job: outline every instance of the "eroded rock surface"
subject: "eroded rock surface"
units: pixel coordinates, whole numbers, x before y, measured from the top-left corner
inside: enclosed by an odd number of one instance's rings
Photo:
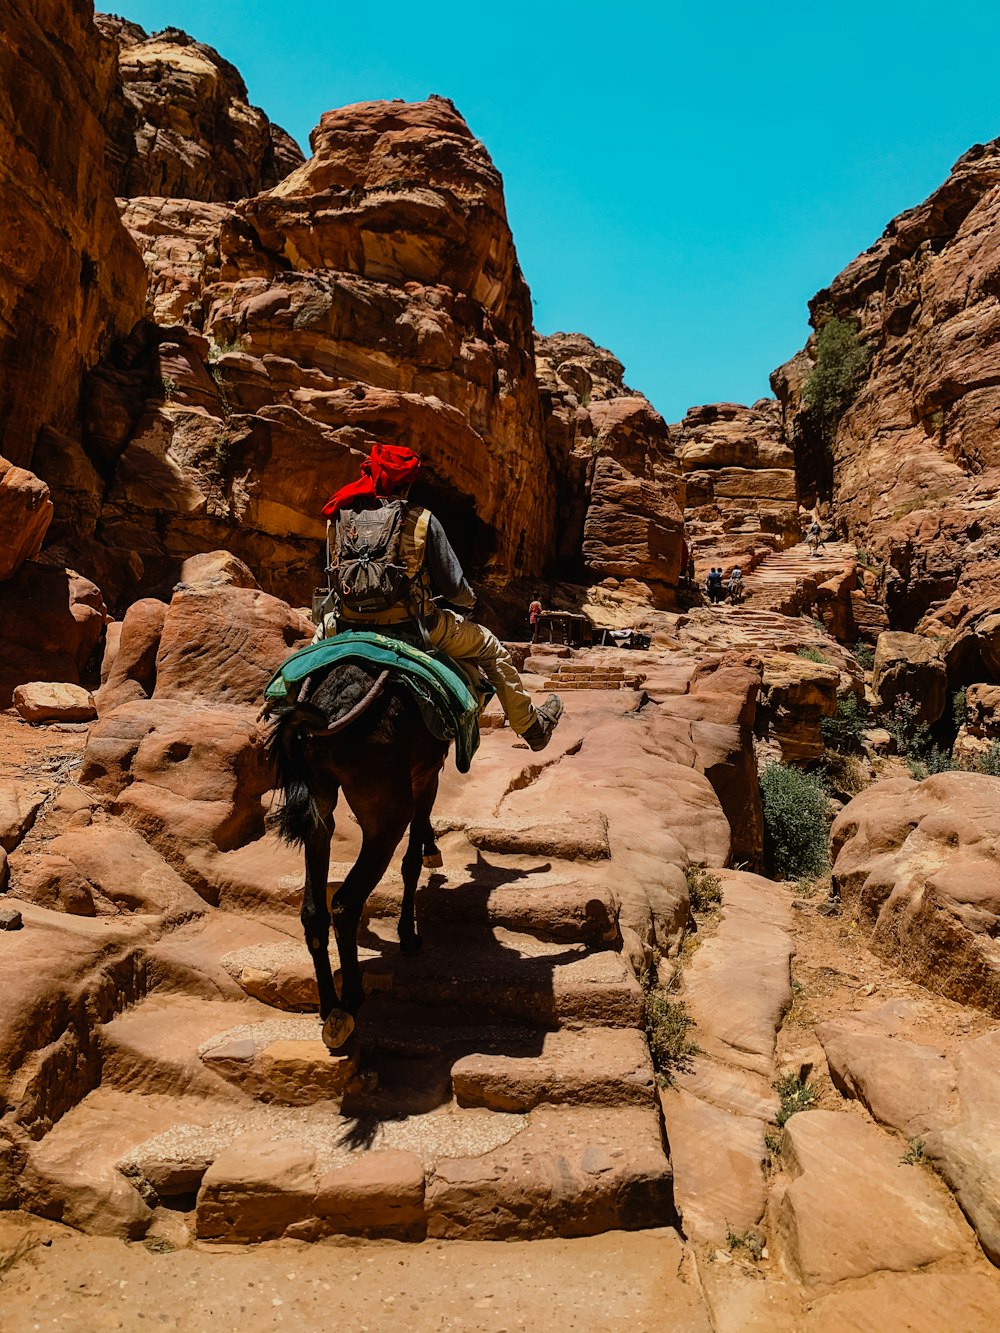
[[[150,36],[138,25],[105,13],[94,17],[99,31],[116,46],[118,83],[104,115],[114,194],[125,197],[154,195],[215,202],[243,199],[272,187],[303,162],[302,152],[289,135],[248,102],[247,89],[238,71],[212,48],[171,27]]]

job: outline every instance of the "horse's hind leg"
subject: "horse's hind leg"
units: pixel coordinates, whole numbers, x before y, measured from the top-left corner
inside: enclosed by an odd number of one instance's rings
[[[333,832],[333,811],[336,801],[336,793],[333,798],[317,802],[322,820],[310,830],[305,841],[305,883],[300,917],[308,950],[312,958],[318,988],[320,1016],[324,1021],[337,1002],[329,950],[329,933],[331,920],[327,897],[331,839]]]
[[[441,858],[435,843],[430,818],[437,793],[439,769],[435,771],[414,790],[414,809],[407,848],[402,860],[403,895],[398,930],[401,953],[412,956],[421,950],[422,942],[415,928],[415,895],[423,865],[441,866]],[[434,860],[428,854],[428,849],[433,849]]]

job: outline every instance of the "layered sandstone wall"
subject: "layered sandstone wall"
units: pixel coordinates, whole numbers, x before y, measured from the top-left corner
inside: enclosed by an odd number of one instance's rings
[[[113,190],[104,171],[105,139],[102,116],[114,86],[114,51],[94,27],[92,5],[85,0],[10,0],[5,4],[0,59],[0,329],[0,450],[15,465],[30,466],[38,432],[44,426],[73,431],[78,413],[81,376],[105,352],[114,336],[128,333],[141,313],[146,289],[142,261],[118,217]]]
[[[1000,571],[1000,433],[1000,309],[996,276],[1000,255],[1000,140],[971,148],[929,200],[892,220],[882,237],[811,301],[812,323],[817,330],[834,317],[855,328],[870,357],[866,378],[829,438],[803,400],[803,389],[817,361],[817,338],[773,376],[772,383],[782,405],[786,433],[796,452],[803,490],[831,503],[837,524],[885,566],[884,596],[893,627],[945,636],[956,675],[973,678],[984,669],[974,641],[977,623],[998,605],[997,576]]]
[[[107,101],[104,119],[108,135],[108,166],[115,192],[119,196],[157,195],[218,202],[243,199],[272,187],[303,162],[303,154],[292,138],[249,101],[246,86],[238,71],[213,48],[197,41],[173,27],[150,36],[138,25],[112,15],[97,14],[96,27],[116,48],[118,77],[112,96]]]
[[[423,455],[420,497],[438,511],[472,573],[486,582],[539,573],[552,553],[555,527],[555,470],[545,446],[534,366],[529,293],[520,273],[496,168],[451,103],[435,97],[423,103],[373,102],[328,113],[312,136],[313,157],[273,190],[235,205],[147,196],[124,203],[123,217],[147,260],[154,317],[90,380],[85,415],[84,451],[102,483],[101,503],[88,507],[80,492],[80,460],[64,449],[58,473],[47,476],[55,501],[86,512],[88,551],[119,601],[173,577],[180,560],[198,550],[227,546],[249,562],[267,589],[302,603],[314,583],[324,529],[319,510],[332,489],[354,475],[372,440],[405,443]]]
[[[617,584],[628,581],[645,587],[655,604],[670,605],[680,572],[683,525],[680,477],[669,427],[646,398],[624,384],[624,367],[613,354],[578,333],[535,337],[537,369],[549,455],[558,476],[557,568],[563,577]]]
[[[784,439],[778,403],[763,398],[749,407],[728,402],[691,407],[682,421],[670,427],[684,479],[684,505],[687,539],[701,576],[703,565],[740,563],[746,570],[771,552],[798,541],[800,528],[794,454]]]

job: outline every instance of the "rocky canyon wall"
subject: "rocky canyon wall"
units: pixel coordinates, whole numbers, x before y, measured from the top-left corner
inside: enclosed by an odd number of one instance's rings
[[[418,497],[439,512],[460,555],[488,595],[519,579],[567,573],[583,581],[636,580],[662,605],[670,605],[679,569],[682,522],[677,471],[667,426],[643,397],[624,386],[620,363],[585,340],[547,339],[536,369],[530,295],[519,268],[497,167],[452,104],[436,96],[422,103],[372,102],[327,113],[312,135],[310,159],[249,100],[241,76],[218,52],[173,28],[151,36],[126,20],[47,0],[12,21],[18,64],[7,81],[2,130],[11,145],[4,202],[21,197],[24,212],[3,220],[5,233],[23,239],[5,262],[3,357],[9,372],[0,395],[6,455],[34,471],[53,507],[39,558],[86,574],[119,612],[143,593],[167,596],[186,557],[227,548],[249,563],[265,589],[302,604],[319,576],[324,528],[319,512],[330,491],[353,475],[374,440],[409,444],[425,459]],[[41,206],[41,246],[29,231],[29,213]],[[66,26],[70,48],[43,37]]]
[[[113,189],[104,171],[105,137],[102,119],[115,82],[115,52],[94,26],[92,5],[78,0],[6,0],[0,46],[0,438],[0,453],[17,465],[29,467],[39,429],[75,430],[83,371],[107,351],[114,336],[128,333],[143,310],[145,283],[142,262],[119,219]]]
[[[196,41],[179,29],[169,28],[151,37],[138,25],[112,15],[96,14],[96,26],[117,50],[118,77],[105,111],[108,168],[116,196],[156,195],[220,202],[246,198],[272,187],[303,162],[302,150],[284,130],[270,122],[263,111],[249,104],[246,86],[237,69],[211,47]]]
[[[975,679],[989,669],[983,655],[983,621],[998,608],[997,576],[1000,571],[1000,350],[1000,140],[971,148],[929,200],[892,220],[882,237],[811,301],[812,326],[818,331],[834,318],[867,358],[867,368],[840,420],[821,422],[805,388],[822,357],[817,333],[797,356],[776,371],[771,381],[782,404],[786,436],[795,448],[803,491],[830,503],[836,523],[884,566],[883,594],[893,627],[918,630],[946,639],[953,679]],[[835,379],[839,369],[835,357],[825,369]]]
[[[680,502],[682,489],[673,441],[667,424],[644,396],[624,384],[624,367],[613,354],[579,333],[535,337],[537,372],[549,455],[557,475],[556,571],[564,577],[581,581],[631,582],[645,588],[655,604],[670,604],[680,571],[683,524]]]

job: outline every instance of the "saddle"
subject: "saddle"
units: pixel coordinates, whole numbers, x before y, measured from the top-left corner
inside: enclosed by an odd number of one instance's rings
[[[307,677],[343,661],[360,662],[381,671],[388,670],[411,694],[429,731],[441,741],[455,741],[455,760],[458,771],[467,773],[479,744],[479,713],[489,694],[474,692],[468,677],[454,661],[442,654],[431,654],[398,638],[371,632],[347,631],[301,649],[285,660],[272,676],[264,690],[265,710],[294,700]]]

